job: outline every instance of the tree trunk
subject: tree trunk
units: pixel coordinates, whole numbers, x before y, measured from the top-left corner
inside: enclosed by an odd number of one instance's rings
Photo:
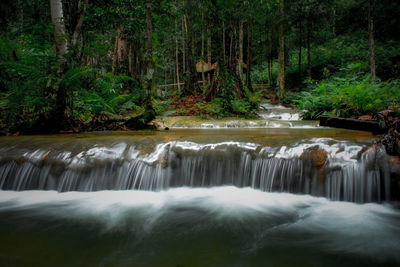
[[[182,20],[182,56],[183,72],[184,76],[186,72],[186,51],[185,46],[187,30],[187,27],[184,26],[186,25],[185,18],[185,14]]]
[[[18,0],[17,4],[20,8],[19,9],[19,29],[21,34],[22,34],[24,26],[24,13],[23,6],[20,0]]]
[[[246,78],[247,88],[252,92],[253,90],[251,80],[251,69],[252,51],[252,29],[253,25],[252,22],[249,22],[248,25],[248,35],[247,54],[247,73]]]
[[[192,12],[194,8],[193,0],[187,0],[186,3],[186,20],[187,36],[186,40],[187,56],[187,66],[186,73],[185,86],[183,92],[184,95],[189,95],[194,92],[199,90],[196,74],[196,67],[193,50],[193,46],[194,30],[192,20]]]
[[[336,7],[333,7],[332,22],[332,31],[333,37],[336,37]]]
[[[228,66],[231,66],[232,64],[232,58],[233,42],[233,38],[232,33],[230,37],[229,53]]]
[[[300,1],[298,13],[300,14],[298,23],[299,27],[298,36],[298,50],[299,48],[298,55],[298,73],[299,81],[301,81],[302,76],[302,72],[301,68],[302,64],[302,45],[303,39],[302,41],[303,28],[302,19],[303,19],[302,15],[303,11],[302,4]]]
[[[179,65],[179,54],[178,43],[178,39],[176,36],[175,40],[176,44],[175,52],[176,62],[176,77],[178,89],[179,93],[180,93],[181,90],[180,86],[180,82]]]
[[[206,82],[205,80],[204,65],[205,61],[204,50],[205,50],[204,45],[205,40],[204,33],[204,12],[202,12],[202,21],[201,38],[201,52],[202,70],[202,74],[201,72],[202,78],[202,83],[204,89],[204,87]]]
[[[59,58],[58,72],[61,73],[66,71],[66,61],[64,57],[68,52],[68,38],[65,26],[65,20],[63,11],[62,0],[50,0],[51,17],[53,25],[54,30],[54,34],[56,46],[56,54]],[[67,87],[62,82],[57,89],[56,98],[56,102],[49,119],[47,127],[51,127],[51,131],[56,132],[66,127],[67,121],[67,117],[66,113],[67,109]]]
[[[269,32],[266,33],[267,37],[267,52],[266,50],[267,58],[267,66],[268,84],[270,85],[272,84],[271,73],[271,64],[270,64],[272,60],[272,27]],[[266,27],[267,29],[267,26]]]
[[[222,24],[222,45],[223,61],[224,66],[226,63],[226,55],[225,50],[226,52],[226,46],[225,31],[225,25],[223,21]]]
[[[371,76],[376,79],[376,73],[375,54],[374,35],[374,11],[375,1],[373,0],[369,0],[368,19],[369,42],[370,58],[370,64]]]
[[[307,66],[308,78],[310,81],[312,77],[311,74],[311,25],[309,16],[308,15],[307,24]]]
[[[174,22],[175,24],[175,72],[176,78],[174,82],[175,83],[177,84],[178,92],[181,93],[180,82],[179,62],[179,45],[177,35],[178,37],[178,28],[176,18]],[[176,0],[174,2],[174,6],[175,16],[177,13],[177,5]]]
[[[87,7],[88,7],[88,1],[90,0],[84,0],[83,6],[81,11],[72,36],[72,46],[75,47],[76,47],[78,38],[81,32],[81,30],[83,23]]]
[[[238,61],[239,75],[240,79],[243,81],[243,45],[244,40],[243,25],[243,20],[240,20],[239,25],[239,63]]]
[[[56,46],[56,54],[59,56],[64,56],[68,51],[68,40],[66,31],[63,11],[62,0],[50,0],[51,17],[54,29],[54,34]]]
[[[118,41],[119,32],[118,29],[117,29],[115,37],[113,53],[112,58],[112,72],[114,75],[116,66],[117,58]]]
[[[152,0],[146,0],[146,51],[145,55],[146,65],[146,88],[148,105],[150,105],[152,96],[152,86],[154,70],[153,68],[152,49],[153,34],[152,25]]]
[[[127,42],[121,38],[123,31],[124,33],[124,28],[122,25],[118,27],[116,35],[114,51],[115,55],[113,57],[113,73],[121,73],[128,74],[129,72],[129,51]]]
[[[299,23],[299,37],[298,35],[299,43],[298,62],[298,73],[299,79],[301,82],[302,70],[301,72],[302,60],[302,19],[300,16]],[[300,13],[302,12],[302,8],[300,6]]]
[[[235,90],[239,99],[243,98],[243,81],[241,77],[240,76],[240,54],[239,56],[240,51],[238,51],[240,47],[240,44],[236,45],[238,41],[239,37],[238,39],[236,28],[238,24],[237,21],[233,24],[235,25],[232,29],[232,37],[231,41],[233,45],[232,46],[232,55],[233,57],[231,66],[229,68],[230,75],[233,77],[235,84]]]
[[[129,45],[128,60],[128,71],[130,75],[131,76],[133,77],[134,76],[133,73],[132,58],[132,45]]]
[[[211,35],[209,29],[207,31],[208,36],[207,41],[207,58],[208,64],[211,66],[212,65],[211,54],[212,53],[211,48]],[[208,85],[210,85],[211,79],[210,71],[207,76],[208,76],[208,80],[207,78]]]
[[[284,22],[285,17],[284,8],[284,0],[280,0],[279,10],[280,12],[279,34],[279,45],[278,66],[278,86],[279,88],[278,93],[278,97],[281,98],[284,96],[285,92],[285,43]]]

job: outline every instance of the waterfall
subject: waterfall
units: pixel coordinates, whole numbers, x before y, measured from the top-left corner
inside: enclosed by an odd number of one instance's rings
[[[391,175],[386,154],[381,148],[369,148],[364,145],[351,144],[347,141],[339,141],[328,138],[314,138],[283,146],[264,146],[256,143],[234,142],[225,142],[210,144],[204,144],[187,141],[174,141],[158,144],[151,153],[143,153],[134,145],[122,142],[107,146],[95,145],[74,154],[70,151],[48,151],[41,149],[26,151],[22,154],[15,153],[11,156],[2,156],[0,162],[0,190],[56,190],[61,192],[74,191],[126,190],[133,189],[151,191],[158,191],[178,187],[210,187],[228,185],[239,187],[249,187],[263,191],[274,192],[284,192],[322,196],[335,200],[341,200],[355,202],[378,202],[393,199],[390,191]],[[317,151],[316,156],[321,155],[315,159],[306,155],[311,151]]]

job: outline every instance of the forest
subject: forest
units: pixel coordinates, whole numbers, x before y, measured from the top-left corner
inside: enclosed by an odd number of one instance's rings
[[[195,115],[218,119],[231,116],[248,117],[254,116],[259,104],[263,101],[295,106],[304,111],[301,118],[316,120],[322,115],[332,115],[349,118],[364,116],[376,117],[378,111],[387,110],[395,113],[399,110],[400,34],[400,2],[391,0],[374,1],[340,0],[187,0],[134,1],[128,0],[55,0],[17,1],[3,0],[0,4],[0,130],[2,134],[29,134],[110,130],[143,129],[157,116]]]

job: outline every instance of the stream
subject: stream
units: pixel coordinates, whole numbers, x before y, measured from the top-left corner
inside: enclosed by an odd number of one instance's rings
[[[316,122],[302,122],[298,112],[286,107],[264,104],[257,120],[205,121],[185,123],[181,121],[171,125],[170,130],[96,133],[63,135],[0,137],[0,266],[7,266],[301,266],[400,266],[400,193],[399,164],[375,143],[378,137],[367,132],[318,127]]]

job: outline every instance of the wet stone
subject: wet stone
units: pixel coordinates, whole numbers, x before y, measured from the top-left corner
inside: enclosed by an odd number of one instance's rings
[[[303,160],[311,161],[313,167],[320,167],[324,165],[327,160],[327,153],[325,150],[314,147],[312,148],[306,149],[300,157]]]

